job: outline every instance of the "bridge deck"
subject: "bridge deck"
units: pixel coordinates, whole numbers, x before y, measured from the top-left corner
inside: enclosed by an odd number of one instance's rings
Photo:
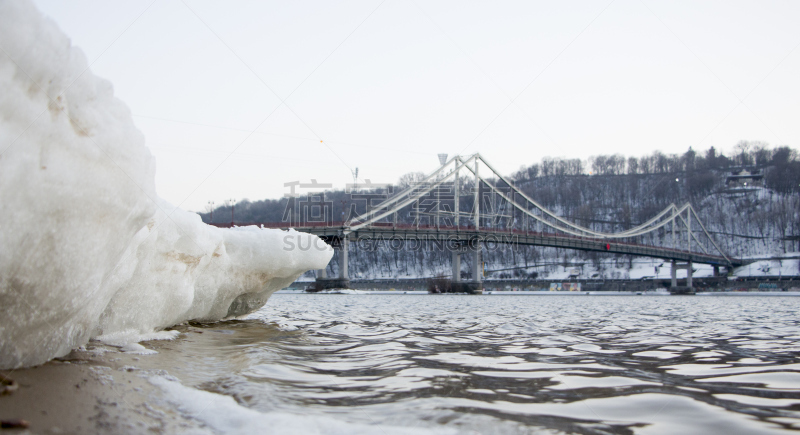
[[[373,240],[435,241],[455,245],[467,246],[478,241],[488,244],[497,243],[555,247],[560,248],[659,258],[680,261],[688,261],[726,267],[729,263],[724,257],[697,252],[604,239],[580,237],[560,234],[495,228],[482,228],[477,232],[473,226],[442,226],[438,227],[421,225],[378,223],[352,232],[340,222],[333,223],[301,223],[294,225],[283,223],[265,223],[239,224],[239,226],[254,225],[266,228],[286,229],[290,228],[319,236],[329,241],[339,239],[348,231],[347,238],[352,241]],[[730,257],[730,265],[740,266],[745,263],[740,259]],[[232,224],[213,224],[219,227],[230,227]]]

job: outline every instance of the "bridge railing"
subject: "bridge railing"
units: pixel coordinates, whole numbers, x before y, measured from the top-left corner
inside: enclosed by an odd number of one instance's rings
[[[619,240],[610,241],[605,239],[550,232],[524,230],[516,228],[500,228],[482,227],[478,233],[485,234],[510,235],[530,237],[567,239],[582,242],[605,244],[612,246],[622,246],[653,249],[667,253],[671,253],[683,255],[697,255],[698,253],[691,251],[669,247],[647,245],[639,243]],[[448,233],[459,232],[471,233],[476,231],[474,225],[420,225],[404,223],[376,222],[358,231],[368,231],[372,229],[410,231],[420,231],[426,233],[439,231]],[[273,229],[287,229],[291,228],[299,230],[306,229],[346,229],[346,222],[305,222],[293,224],[286,222],[268,222],[230,223],[212,223],[211,225],[222,228],[230,228],[234,226],[254,226]],[[702,254],[706,257],[724,259],[724,257],[706,254]]]
[[[208,225],[214,226],[220,228],[226,228],[252,226],[256,226],[262,228],[278,229],[299,228],[325,228],[332,227],[341,228],[346,224],[340,221],[335,221],[333,222],[305,222],[299,223],[277,222],[245,222],[209,223]]]

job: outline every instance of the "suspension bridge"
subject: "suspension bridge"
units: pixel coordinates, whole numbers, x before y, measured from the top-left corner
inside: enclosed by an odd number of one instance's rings
[[[544,207],[501,174],[478,153],[469,156],[440,157],[441,166],[431,173],[363,213],[343,222],[289,222],[256,224],[272,228],[289,228],[317,235],[334,247],[338,253],[338,277],[328,277],[324,269],[317,272],[318,288],[345,288],[349,286],[348,263],[349,242],[377,240],[400,246],[424,241],[448,250],[452,255],[452,285],[454,289],[469,292],[480,292],[483,279],[481,253],[486,244],[512,244],[551,247],[666,259],[671,262],[672,289],[677,289],[677,269],[687,270],[686,287],[691,292],[693,262],[712,265],[717,276],[720,268],[730,268],[742,265],[744,261],[726,255],[710,235],[690,203],[678,206],[673,203],[642,224],[617,232],[600,232],[571,222]],[[470,257],[472,276],[467,280],[461,278],[461,256]],[[400,222],[397,216],[413,216],[413,222]],[[470,205],[463,211],[462,204]]]

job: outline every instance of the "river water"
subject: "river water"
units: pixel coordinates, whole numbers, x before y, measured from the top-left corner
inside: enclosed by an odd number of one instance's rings
[[[581,434],[676,433],[779,433],[800,428],[800,298],[781,297],[509,296],[411,295],[306,295],[278,294],[249,319],[204,325],[186,325],[178,328],[183,334],[175,341],[146,343],[169,359],[169,372],[184,386],[232,397],[252,417],[281,415],[278,425],[310,421],[332,422],[315,426],[321,433],[349,433],[348,426],[369,433],[577,433]],[[276,433],[290,433],[287,427],[271,426]]]

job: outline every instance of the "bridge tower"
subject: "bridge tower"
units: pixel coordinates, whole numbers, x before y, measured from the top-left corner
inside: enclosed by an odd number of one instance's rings
[[[460,228],[460,220],[459,222],[460,214],[460,185],[459,170],[460,157],[456,156],[454,163],[455,167],[454,174],[454,225],[458,231]],[[461,270],[461,250],[454,249],[452,253],[452,283],[459,283],[461,280],[460,272]]]
[[[474,168],[473,172],[475,177],[474,190],[473,218],[475,225],[475,237],[468,247],[459,245],[457,249],[453,249],[451,289],[455,292],[460,292],[474,294],[481,294],[483,291],[483,269],[481,257],[481,253],[482,245],[480,237],[480,187],[479,164],[478,159],[474,159]],[[460,272],[460,257],[462,253],[466,253],[471,251],[472,255],[472,279],[468,281],[461,281]],[[458,168],[469,161],[463,163],[460,157],[456,157],[454,162],[455,166],[455,197],[454,201],[455,219],[455,226],[460,232],[459,217],[459,197],[460,193],[458,185]]]
[[[675,259],[671,260],[671,267],[670,271],[671,275],[670,293],[674,295],[695,295],[695,290],[693,287],[693,263],[691,257],[685,263],[678,263]],[[691,253],[693,235],[691,230],[692,218],[692,214],[691,210],[687,210],[687,214],[685,222],[687,232],[686,251]],[[687,271],[686,286],[677,286],[677,270],[686,269]],[[677,215],[673,209],[673,220],[671,225],[672,233],[672,243],[674,249],[675,247],[675,222],[674,217]]]

